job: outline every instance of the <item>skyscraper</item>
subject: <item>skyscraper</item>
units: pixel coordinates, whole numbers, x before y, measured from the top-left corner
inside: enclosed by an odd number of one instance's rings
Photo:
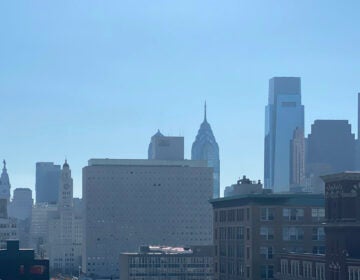
[[[206,103],[205,102],[204,111],[204,119],[201,125],[195,140],[192,146],[191,159],[194,160],[202,160],[207,161],[208,167],[213,167],[213,198],[217,198],[220,197],[220,169],[219,148],[218,144],[215,138],[210,125],[207,121]]]
[[[2,172],[0,179],[0,199],[7,199],[8,203],[10,200],[10,190],[11,186],[10,183],[9,178],[6,167],[6,162],[4,159],[3,163],[3,167]]]
[[[307,144],[306,167],[306,175],[311,178],[311,187],[313,192],[324,192],[324,184],[319,176],[338,172],[349,171],[353,171],[355,168],[355,136],[351,131],[351,126],[347,120],[315,120],[311,127],[311,134],[308,135]]]
[[[304,186],[305,184],[305,143],[304,132],[302,129],[298,128],[296,129],[295,129],[293,137],[291,141],[291,149],[290,153],[291,158],[290,165],[291,170],[290,177],[290,184],[293,186]]]
[[[60,169],[60,165],[56,165],[52,162],[36,162],[36,186],[35,184],[36,191],[36,203],[44,203],[56,204],[58,200],[59,189],[60,183],[60,176],[61,172]]]
[[[275,192],[289,191],[290,182],[290,142],[293,137],[294,132],[296,128],[304,130],[304,107],[301,103],[301,81],[299,77],[275,77],[269,80],[269,89],[268,104],[265,111],[265,127],[264,172],[264,180],[265,188],[271,188]]]
[[[184,160],[184,137],[165,136],[158,130],[156,134],[151,137],[151,141],[149,145],[148,152],[148,160]]]

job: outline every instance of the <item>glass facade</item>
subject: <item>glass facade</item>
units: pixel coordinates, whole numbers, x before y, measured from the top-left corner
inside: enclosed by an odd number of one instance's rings
[[[270,80],[269,85],[269,99],[265,114],[265,129],[264,180],[265,188],[271,188],[275,192],[289,191],[290,182],[290,165],[291,151],[290,146],[293,135],[296,128],[304,129],[304,107],[301,103],[301,87],[300,78],[294,77],[275,77]]]
[[[201,125],[195,140],[192,146],[191,157],[192,160],[203,160],[207,161],[209,167],[213,167],[213,198],[220,198],[220,171],[219,148],[218,143],[217,143],[213,133],[210,125],[207,121],[206,114],[206,104],[205,109],[204,120]]]

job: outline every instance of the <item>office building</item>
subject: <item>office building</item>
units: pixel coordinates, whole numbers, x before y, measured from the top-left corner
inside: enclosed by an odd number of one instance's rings
[[[7,202],[8,204],[7,199],[3,198],[4,199],[0,199],[0,249],[2,249],[6,248],[6,244],[7,240],[13,239],[17,239],[18,238],[17,227],[17,223],[16,219],[10,218],[8,217]]]
[[[50,263],[50,268],[53,273],[61,273],[67,275],[77,274],[79,266],[81,265],[83,220],[81,216],[77,215],[75,212],[73,200],[73,181],[69,165],[65,160],[61,173],[61,180],[59,192],[59,200],[57,206],[57,211],[53,211],[48,214],[48,240],[46,248]]]
[[[33,204],[32,193],[31,189],[27,188],[16,188],[13,194],[13,198],[8,208],[9,210],[9,217],[16,219],[17,223],[18,234],[18,238],[20,242],[20,246],[23,248],[30,248],[30,235],[31,217]]]
[[[31,189],[27,188],[16,188],[13,194],[13,198],[9,206],[9,216],[20,220],[24,220],[31,219],[31,215],[33,204],[32,192]]]
[[[60,183],[60,175],[61,171],[60,169],[60,165],[55,165],[51,162],[36,162],[36,182],[35,186],[36,192],[36,204],[41,203],[56,204],[58,200],[59,187]]]
[[[10,182],[6,167],[6,162],[4,159],[3,163],[3,167],[0,179],[0,199],[7,199],[8,202],[10,202],[10,198],[11,194],[10,195],[11,189],[10,191],[11,187]]]
[[[204,111],[204,119],[200,126],[198,133],[195,140],[192,145],[191,156],[191,160],[203,160],[207,162],[208,166],[213,169],[213,198],[217,198],[220,197],[220,168],[219,147],[217,143],[210,125],[207,120],[206,102],[205,104]]]
[[[261,193],[264,191],[263,186],[260,181],[261,180],[255,181],[248,179],[244,174],[243,178],[238,180],[237,183],[230,186],[227,186],[224,191],[224,197],[228,197],[232,196],[257,193]]]
[[[0,279],[5,280],[45,280],[49,280],[49,261],[44,259],[35,259],[34,250],[30,249],[19,249],[19,241],[15,240],[11,240],[7,242],[5,249],[0,249]]]
[[[211,200],[214,213],[214,243],[215,247],[214,268],[214,280],[220,280],[224,279],[228,280],[249,279],[253,280],[268,279],[274,279],[277,264],[275,256],[282,252],[305,252],[324,251],[324,229],[321,223],[324,218],[324,197],[320,194],[280,194],[263,193],[259,194],[250,194]]]
[[[284,192],[289,191],[291,170],[290,167],[290,143],[296,129],[304,130],[304,107],[301,103],[301,82],[299,77],[275,77],[269,80],[269,89],[268,104],[265,111],[265,131],[264,164],[264,187],[272,189],[275,192]]]
[[[120,278],[122,280],[136,280],[140,279],[153,280],[213,280],[213,246],[199,246],[181,247],[159,246],[140,246],[140,252],[134,253],[122,253],[120,257],[120,269],[121,273]]]
[[[184,137],[173,137],[165,136],[158,130],[156,134],[151,137],[151,141],[148,148],[148,160],[184,160]]]
[[[295,279],[304,280],[312,279],[317,280],[352,280],[359,279],[360,275],[360,193],[360,172],[344,172],[322,176],[325,183],[325,213],[326,217],[324,225],[325,231],[325,239],[326,251],[315,254],[284,253],[279,256],[278,265],[278,271],[276,279],[283,280],[291,280]]]
[[[46,246],[48,241],[48,216],[53,212],[57,210],[57,204],[39,203],[33,206],[32,211],[31,217],[30,234],[30,242],[31,248],[35,248],[35,252],[38,257],[43,258],[48,257],[47,252]]]
[[[301,128],[296,128],[293,135],[290,146],[290,184],[293,187],[299,186],[304,188],[306,184],[305,163],[305,141],[304,132]]]
[[[90,159],[87,167],[83,167],[83,198],[85,207],[85,217],[83,262],[82,269],[88,276],[105,277],[117,277],[119,273],[118,260],[121,252],[135,252],[142,244],[161,244],[165,246],[175,246],[208,245],[212,244],[212,215],[211,206],[208,201],[212,196],[212,169],[207,167],[206,162],[202,161],[126,160],[116,159]]]
[[[322,175],[346,171],[350,171],[355,169],[355,137],[351,130],[351,126],[347,120],[315,120],[311,127],[311,132],[308,136],[307,143],[306,168],[307,176],[311,178],[311,190],[314,192],[324,192],[324,184],[320,176]]]

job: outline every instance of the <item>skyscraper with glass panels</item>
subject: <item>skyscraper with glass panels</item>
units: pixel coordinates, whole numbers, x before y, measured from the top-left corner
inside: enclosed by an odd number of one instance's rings
[[[296,129],[304,129],[304,107],[301,103],[301,81],[299,77],[275,77],[269,80],[269,89],[268,104],[265,113],[265,139],[264,162],[264,180],[265,188],[271,188],[275,192],[289,191],[290,179],[290,150],[291,140]]]
[[[204,113],[204,119],[201,125],[195,140],[192,146],[191,157],[192,160],[202,160],[207,161],[208,167],[213,167],[213,198],[220,198],[220,171],[219,148],[218,143],[217,143],[213,133],[210,125],[207,121],[206,108],[206,104],[205,102]]]

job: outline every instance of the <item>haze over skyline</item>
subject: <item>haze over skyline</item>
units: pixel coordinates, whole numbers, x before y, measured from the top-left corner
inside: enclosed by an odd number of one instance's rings
[[[0,3],[0,75],[1,121],[0,159],[6,159],[12,190],[18,187],[29,187],[35,191],[35,163],[39,161],[51,161],[62,165],[66,156],[73,174],[75,196],[81,195],[81,170],[90,158],[146,158],[150,138],[159,128],[164,135],[185,136],[185,157],[190,159],[191,147],[203,118],[203,102],[207,100],[208,110],[207,117],[220,148],[221,174],[221,191],[244,174],[253,180],[263,179],[264,113],[267,102],[269,78],[276,76],[301,76],[302,102],[305,107],[305,131],[307,136],[314,119],[348,119],[352,126],[352,132],[356,134],[357,118],[357,92],[359,91],[360,61],[358,46],[360,42],[358,13],[360,2],[314,1],[222,1],[113,1],[99,2],[82,0],[59,2],[36,1],[16,3],[10,1]]]

